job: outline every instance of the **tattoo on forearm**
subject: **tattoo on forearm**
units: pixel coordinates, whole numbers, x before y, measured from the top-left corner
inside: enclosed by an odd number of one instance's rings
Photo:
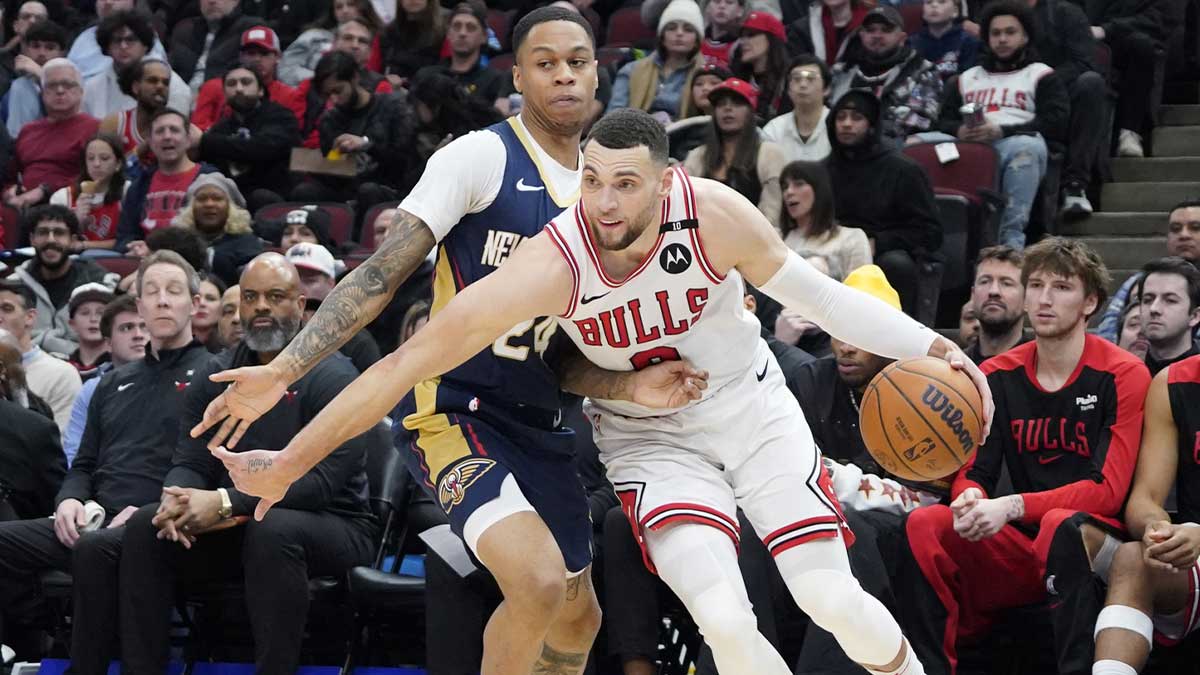
[[[247,464],[247,473],[251,474],[265,471],[271,468],[274,460],[268,459],[259,459],[255,458],[249,460]]]
[[[578,675],[586,664],[587,653],[575,653],[559,651],[548,645],[544,645],[542,653],[532,671],[533,675]]]
[[[305,373],[313,365],[336,350],[380,313],[396,290],[419,266],[435,243],[432,233],[420,219],[401,210],[397,214],[386,239],[372,256],[345,278],[323,301],[320,308],[276,360],[290,372]]]
[[[632,373],[610,371],[599,368],[577,352],[563,357],[561,364],[560,385],[564,390],[576,395],[609,400],[626,400],[630,398],[629,389]]]

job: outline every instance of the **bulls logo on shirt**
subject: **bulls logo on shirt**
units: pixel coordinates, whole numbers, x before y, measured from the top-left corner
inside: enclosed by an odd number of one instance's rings
[[[1072,420],[1062,417],[1041,417],[1037,418],[1012,420],[1010,428],[1019,453],[1044,453],[1038,458],[1040,463],[1047,464],[1057,460],[1065,454],[1076,454],[1084,458],[1092,456],[1087,435],[1087,427],[1084,421]]]
[[[664,248],[658,259],[663,270],[671,274],[679,274],[687,270],[692,265],[692,255],[686,246],[679,243],[672,243]]]

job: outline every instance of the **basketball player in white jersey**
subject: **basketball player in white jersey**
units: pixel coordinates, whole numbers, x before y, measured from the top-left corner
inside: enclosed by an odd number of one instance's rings
[[[407,343],[365,372],[281,452],[257,451],[232,454],[217,450],[239,489],[273,502],[283,498],[289,485],[341,442],[366,430],[419,380],[450,369],[491,343],[517,321],[553,314],[588,359],[607,370],[636,370],[663,360],[685,359],[711,372],[703,397],[671,410],[653,410],[612,397],[592,396],[590,410],[602,459],[644,544],[647,560],[683,601],[704,634],[722,674],[789,675],[790,669],[757,629],[737,563],[737,507],[741,507],[766,542],[799,606],[817,623],[834,634],[849,657],[872,672],[913,675],[924,672],[887,609],[859,586],[848,565],[845,527],[804,418],[753,318],[742,306],[743,278],[842,340],[890,358],[941,356],[971,375],[984,400],[985,420],[991,420],[992,398],[982,374],[952,344],[881,301],[828,279],[791,252],[755,206],[719,182],[691,178],[667,165],[667,139],[661,126],[645,112],[621,109],[598,121],[585,147],[581,201],[524,244],[502,268],[464,290]]]

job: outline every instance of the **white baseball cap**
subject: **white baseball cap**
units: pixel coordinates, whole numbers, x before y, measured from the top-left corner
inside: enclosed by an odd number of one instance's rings
[[[336,278],[336,264],[332,253],[324,246],[308,242],[302,242],[294,245],[286,252],[285,257],[298,268],[303,268],[323,273],[332,279]]]

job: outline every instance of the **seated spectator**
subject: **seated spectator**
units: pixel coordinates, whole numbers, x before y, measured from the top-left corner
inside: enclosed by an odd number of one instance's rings
[[[15,160],[13,169],[21,181],[12,183],[4,192],[4,202],[17,210],[47,202],[52,194],[77,178],[80,157],[87,143],[95,136],[99,124],[96,119],[80,111],[81,79],[75,66],[63,57],[46,62],[42,70],[42,99],[47,117],[25,124],[15,142]]]
[[[96,118],[101,119],[133,107],[136,103],[127,86],[123,86],[122,75],[129,68],[147,57],[156,39],[151,17],[143,11],[116,11],[108,16],[98,25],[96,36],[105,54],[111,57],[112,65],[100,74],[89,79],[84,86],[83,107],[84,111]],[[167,84],[167,106],[180,110],[190,110],[193,96],[185,81],[176,73],[167,69],[169,73]],[[160,57],[159,61],[167,68],[167,62]]]
[[[939,115],[943,86],[942,80],[932,64],[907,45],[902,18],[894,7],[881,5],[868,12],[852,46],[833,68],[830,98],[836,101],[849,89],[867,89],[874,92],[883,106],[883,139],[900,147],[909,135],[930,130]]]
[[[255,645],[255,667],[258,672],[292,673],[298,668],[309,603],[308,578],[326,575],[341,577],[351,566],[369,564],[374,554],[373,537],[377,526],[368,509],[364,458],[368,434],[347,442],[305,474],[261,520],[249,519],[259,501],[236,490],[223,465],[207,450],[208,434],[194,439],[182,433],[171,468],[163,482],[162,502],[142,507],[127,523],[128,536],[120,560],[122,662],[133,671],[157,672],[167,667],[173,588],[214,580],[238,580],[256,591],[246,594]],[[240,314],[247,331],[243,342],[196,372],[180,424],[187,428],[199,422],[206,407],[227,385],[211,382],[207,375],[234,367],[269,363],[300,330],[303,305],[296,269],[279,254],[269,252],[255,259],[242,274]],[[345,358],[324,359],[292,387],[294,391],[247,431],[238,448],[283,449],[357,374]]]
[[[658,24],[658,47],[648,56],[624,65],[617,73],[607,110],[630,107],[654,113],[664,124],[696,115],[690,96],[692,80],[705,62],[700,50],[704,26],[700,9],[694,0],[673,0],[663,12]]]
[[[193,229],[204,238],[209,248],[208,257],[213,274],[228,284],[236,281],[241,267],[263,251],[262,242],[253,234],[250,215],[243,197],[234,182],[217,171],[198,175],[187,189],[185,203],[171,222],[171,225]]]
[[[330,232],[331,218],[328,212],[316,205],[309,205],[289,211],[281,221],[275,221],[255,225],[261,237],[285,252],[297,243],[306,242],[319,244],[331,250],[335,249],[336,243],[331,239]]]
[[[791,104],[787,94],[790,55],[788,49],[786,35],[783,24],[774,15],[764,12],[750,12],[742,25],[738,45],[733,49],[730,69],[734,76],[755,84],[759,88],[760,94],[755,110],[762,119],[769,120],[790,110]]]
[[[6,3],[5,26],[11,26],[11,30],[5,30],[5,43],[0,52],[0,93],[7,92],[12,83],[18,76],[15,67],[15,57],[20,54],[22,37],[33,24],[53,20],[45,4],[37,0],[27,0],[16,7],[16,12],[11,14],[6,10],[14,8],[12,2]]]
[[[1193,542],[1198,521],[1194,440],[1200,431],[1194,418],[1198,359],[1192,358],[1174,364],[1154,378],[1145,399],[1145,424],[1136,471],[1124,513],[1124,523],[1131,541],[1104,551],[1112,560],[1106,602],[1095,623],[1095,657],[1091,672],[1095,675],[1135,675],[1143,670],[1154,646],[1172,646],[1188,640],[1194,645],[1197,550]],[[1193,662],[1186,655],[1179,663]],[[1167,512],[1173,500],[1175,513]]]
[[[789,69],[787,93],[792,105],[792,110],[769,121],[763,128],[763,138],[776,144],[783,150],[787,161],[820,161],[828,156],[831,148],[826,128],[829,110],[825,103],[829,95],[832,73],[824,62],[812,55],[801,55],[792,61]]]
[[[975,346],[979,339],[980,329],[980,322],[972,300],[969,300],[963,304],[960,312],[957,344],[965,350],[969,349]]]
[[[194,336],[197,341],[206,346],[211,353],[218,353],[225,348],[218,337],[217,324],[220,318],[221,300],[227,288],[223,280],[214,274],[206,272],[200,272],[200,292],[192,322]]]
[[[416,160],[410,170],[415,175],[422,173],[427,160],[435,151],[453,139],[503,120],[503,117],[491,102],[482,97],[470,95],[450,77],[432,67],[422,70],[410,84],[409,99],[417,118],[418,125],[417,132]],[[451,33],[456,31],[452,20]]]
[[[371,53],[365,65],[366,69],[385,75],[393,88],[406,87],[408,81],[423,67],[435,65],[440,59],[446,32],[446,17],[440,4],[433,0],[404,0],[397,3],[397,16],[379,33],[377,42],[370,46]]]
[[[120,216],[120,209],[127,185],[124,169],[125,158],[121,140],[117,137],[102,131],[85,145],[82,157],[79,179],[52,194],[50,204],[63,206],[72,210],[79,222],[82,236],[74,239],[68,246],[68,252],[86,254],[90,251],[100,255],[112,249],[116,240],[116,231]]]
[[[91,282],[101,282],[111,287],[109,275],[105,270],[90,260],[71,257],[68,252],[70,244],[79,234],[79,223],[73,212],[63,206],[46,205],[29,210],[24,219],[24,226],[35,252],[34,257],[17,267],[13,276],[36,296],[37,321],[32,327],[33,342],[46,350],[66,355],[78,348],[77,337],[69,324],[69,300],[75,288]]]
[[[81,386],[81,379],[77,371],[64,360],[51,355],[37,346],[33,340],[32,329],[39,315],[33,291],[19,281],[8,279],[0,279],[0,327],[9,332],[18,343],[22,356],[22,364],[30,391],[47,404],[53,413],[54,419],[61,433],[65,431],[69,418],[72,403]]]
[[[944,81],[973,67],[976,63],[981,45],[979,38],[967,32],[959,21],[959,4],[953,0],[925,0],[923,4],[923,29],[908,37],[908,45],[922,57],[933,64],[937,73]]]
[[[179,74],[195,94],[204,82],[219,76],[238,63],[240,39],[244,32],[261,23],[261,19],[242,15],[239,0],[207,0],[200,3],[200,16],[184,19],[175,24],[170,39],[168,52],[172,69]],[[189,108],[179,108],[185,112]]]
[[[181,412],[192,378],[186,373],[201,369],[210,355],[191,339],[190,320],[196,288],[195,274],[183,260],[166,252],[144,260],[138,272],[139,309],[150,330],[150,346],[144,359],[107,373],[101,380],[89,405],[88,421],[78,453],[54,501],[56,506],[53,520],[43,513],[32,519],[0,523],[0,606],[36,585],[36,574],[55,569],[71,573],[73,581],[72,639],[70,649],[72,669],[81,673],[105,673],[117,645],[118,567],[126,523],[136,509],[157,499],[181,430]]]
[[[1000,217],[998,238],[1001,243],[1020,250],[1025,245],[1025,231],[1039,186],[1046,171],[1048,155],[1047,144],[1061,140],[1065,136],[1069,102],[1064,85],[1050,66],[1035,60],[1036,53],[1029,44],[1034,17],[1026,5],[1015,0],[998,0],[989,5],[982,19],[987,42],[980,56],[980,64],[967,71],[949,86],[937,126],[943,133],[921,135],[926,141],[959,140],[991,143],[999,155],[1002,192],[1006,201]],[[980,106],[982,117],[964,118],[960,110],[965,102]]]
[[[871,92],[851,90],[836,102],[826,122],[833,152],[826,162],[833,185],[839,186],[834,194],[834,217],[839,224],[862,229],[867,234],[875,263],[882,268],[891,285],[899,292],[904,310],[911,315],[915,312],[919,264],[939,250],[942,236],[928,175],[917,164],[880,140],[881,106]]]
[[[983,637],[996,611],[1045,602],[1051,618],[1057,673],[1087,673],[1091,663],[1091,634],[1102,603],[1099,580],[1108,574],[1101,551],[1120,542],[1120,514],[1135,466],[1142,427],[1142,405],[1150,379],[1144,365],[1112,344],[1086,333],[1087,320],[1103,301],[1109,276],[1098,255],[1080,241],[1048,238],[1026,250],[1023,265],[1027,306],[1036,339],[983,364],[996,403],[992,433],[954,478],[951,504],[924,507],[911,513],[906,524],[907,540],[921,577],[896,586],[910,634],[929,636],[941,645],[913,639],[914,650],[930,671],[953,672],[959,643]],[[997,496],[997,483],[1004,467],[1011,478],[1013,495]]]
[[[828,66],[833,66],[841,57],[848,40],[860,26],[868,11],[874,5],[862,0],[781,0],[783,22],[786,26],[786,40],[794,53],[810,53],[825,61]]]
[[[319,59],[332,48],[335,36],[334,31],[337,27],[352,19],[358,19],[364,21],[371,35],[377,34],[384,24],[376,12],[370,0],[334,0],[328,7],[327,13],[298,36],[284,51],[278,67],[278,79],[294,87],[311,78]],[[368,55],[370,50],[370,41],[367,45]]]
[[[970,303],[979,325],[977,342],[963,352],[978,365],[990,358],[1002,354],[1027,341],[1024,334],[1025,314],[1025,289],[1022,274],[1023,257],[1021,252],[1006,246],[1000,245],[985,248],[979,252],[971,294]]]
[[[254,26],[242,34],[238,64],[230,68],[244,67],[257,73],[263,93],[260,97],[283,107],[292,113],[298,124],[304,113],[303,99],[299,98],[295,88],[277,79],[277,68],[281,56],[279,39],[274,30],[266,26]],[[228,97],[227,71],[219,77],[208,80],[199,90],[195,109],[192,114],[192,122],[203,131],[209,130],[213,125],[238,111],[227,103]]]
[[[208,241],[195,229],[190,227],[176,226],[172,225],[154,230],[148,235],[145,243],[148,251],[168,250],[176,252],[182,257],[200,273],[208,271],[210,267],[209,260]]]
[[[708,60],[714,60],[722,64],[728,64],[732,57],[732,51],[738,42],[742,20],[746,10],[746,0],[709,0],[704,9],[704,14],[706,26],[701,47],[701,54]]]
[[[239,309],[240,305],[240,286],[235,285],[229,287],[222,296],[220,307],[220,316],[217,326],[217,334],[219,343],[226,349],[232,349],[244,338],[244,331],[241,324]]]
[[[1149,344],[1145,362],[1152,376],[1173,364],[1199,353],[1194,336],[1195,329],[1200,323],[1200,273],[1192,263],[1181,258],[1167,257],[1150,261],[1143,266],[1141,278],[1135,287],[1135,294],[1139,299],[1142,333]]]
[[[296,114],[276,101],[268,85],[259,72],[248,67],[240,66],[231,69],[224,75],[222,100],[228,102],[229,113],[214,123],[200,138],[198,159],[212,164],[235,181],[240,191],[248,197],[249,208],[254,211],[265,205],[281,201],[291,187],[288,165],[292,148],[301,144]]]
[[[391,226],[397,213],[397,209],[392,208],[382,210],[378,213],[374,222],[370,225],[373,229],[374,243],[376,248],[380,247],[387,237],[390,231]]]
[[[131,185],[122,204],[121,219],[118,226],[116,250],[138,257],[145,256],[149,251],[143,238],[157,228],[169,226],[182,207],[189,187],[200,174],[217,171],[212,165],[194,163],[188,155],[191,148],[190,121],[184,113],[167,108],[154,115],[150,122],[149,148],[157,160],[157,164],[140,175]]]
[[[63,448],[68,468],[74,462],[86,425],[90,402],[104,373],[144,358],[148,333],[145,320],[139,315],[135,296],[124,294],[116,297],[105,306],[99,324],[100,332],[108,347],[110,359],[98,367],[99,375],[84,382],[73,404],[67,429],[63,436]]]
[[[671,157],[680,161],[684,160],[690,151],[704,144],[710,134],[713,108],[708,97],[711,91],[733,76],[723,64],[705,63],[693,77],[690,90],[691,102],[696,114],[688,118],[677,120],[668,125],[667,130]]]
[[[376,203],[398,200],[416,183],[410,168],[415,159],[412,152],[415,142],[415,117],[409,107],[395,95],[376,95],[363,86],[360,68],[348,54],[335,51],[326,55],[318,65],[312,84],[334,105],[321,116],[319,127],[322,153],[327,155],[336,148],[338,152],[355,158],[358,169],[356,178],[342,180],[313,176],[298,185],[290,195],[294,201],[311,202],[344,200],[347,192],[357,193],[356,207],[360,215]]]
[[[92,282],[77,287],[72,291],[68,307],[69,317],[69,326],[78,339],[79,347],[69,355],[68,362],[78,370],[82,380],[86,382],[100,374],[100,367],[110,360],[108,342],[99,328],[104,308],[114,298],[110,288],[103,284]]]
[[[387,78],[364,67],[374,38],[374,33],[364,20],[350,19],[338,27],[332,51],[350,55],[359,66],[359,75],[362,86],[369,91],[379,94],[393,93],[393,87]],[[297,89],[297,100],[302,102],[304,112],[301,121],[301,135],[304,140],[304,147],[320,148],[319,125],[321,117],[332,105],[320,88],[314,85],[314,80],[311,78],[300,83]],[[329,55],[329,51],[320,58]]]
[[[111,14],[120,11],[132,11],[135,7],[135,0],[98,0],[95,5],[97,21],[79,33],[74,39],[67,56],[80,70],[85,82],[109,69],[113,59],[105,53],[97,39],[98,23]],[[148,55],[165,60],[166,54],[163,45],[155,34],[153,45]]]
[[[64,57],[67,46],[67,34],[61,26],[50,21],[42,21],[32,25],[22,36],[19,53],[14,60],[15,73],[20,76],[13,80],[5,98],[6,112],[5,122],[10,136],[17,137],[24,125],[44,116],[41,92],[42,68],[51,59]]]
[[[1134,1],[1127,0],[1123,2],[1091,2],[1082,4],[1089,17],[1092,36],[1110,47],[1117,89],[1116,122],[1118,133],[1117,155],[1121,157],[1144,157],[1143,136],[1152,126],[1152,111],[1160,101],[1154,100],[1154,76],[1149,76],[1156,68],[1157,52],[1164,49],[1172,31],[1168,18],[1175,11],[1170,3],[1164,0]]]
[[[309,320],[336,285],[336,268],[333,256],[325,247],[311,243],[298,243],[289,248],[286,253],[286,257],[297,269],[301,291],[305,298],[304,321]],[[368,331],[358,331],[338,350],[348,357],[359,372],[363,372],[381,358],[380,350]]]
[[[730,78],[709,93],[709,99],[713,105],[713,121],[707,142],[689,153],[683,165],[689,174],[717,180],[729,186],[754,203],[767,219],[778,229],[781,205],[780,173],[785,163],[783,151],[773,143],[761,140],[755,121],[755,110],[759,93],[754,85],[737,78]]]
[[[133,106],[114,113],[103,119],[100,125],[101,132],[114,135],[121,140],[124,153],[127,179],[133,181],[156,164],[156,160],[149,148],[150,124],[153,117],[160,112],[169,108],[168,98],[171,73],[167,62],[151,57],[146,57],[121,72],[120,83],[122,90],[136,102]]]
[[[834,217],[834,196],[828,172],[822,164],[811,162],[790,162],[781,171],[779,182],[782,192],[783,205],[779,217],[780,230],[786,244],[794,251],[810,251],[826,256],[842,271],[852,271],[871,263],[872,253],[866,234],[860,229],[838,225]]]
[[[1149,350],[1149,343],[1142,330],[1140,304],[1137,299],[1133,297],[1126,305],[1121,318],[1120,332],[1117,345],[1124,350],[1132,354],[1140,360],[1144,361]]]
[[[66,470],[58,429],[50,416],[29,405],[29,396],[19,346],[11,334],[0,328],[0,521],[42,517],[53,509],[52,496],[58,491]],[[0,608],[0,639],[3,639],[3,617],[7,608]]]
[[[1169,210],[1165,256],[1181,257],[1195,265],[1200,262],[1200,199],[1189,199],[1175,205]],[[1131,292],[1141,276],[1140,272],[1129,276],[1113,295],[1100,320],[1096,333],[1109,341],[1116,342],[1120,333],[1120,328],[1127,304],[1133,304],[1138,298]]]
[[[450,50],[450,57],[433,66],[428,66],[418,71],[416,77],[420,77],[422,73],[437,72],[451,77],[472,97],[493,106],[500,97],[505,84],[505,75],[488,67],[482,62],[483,48],[487,42],[487,8],[477,0],[457,3],[450,13],[447,28],[447,40]]]

